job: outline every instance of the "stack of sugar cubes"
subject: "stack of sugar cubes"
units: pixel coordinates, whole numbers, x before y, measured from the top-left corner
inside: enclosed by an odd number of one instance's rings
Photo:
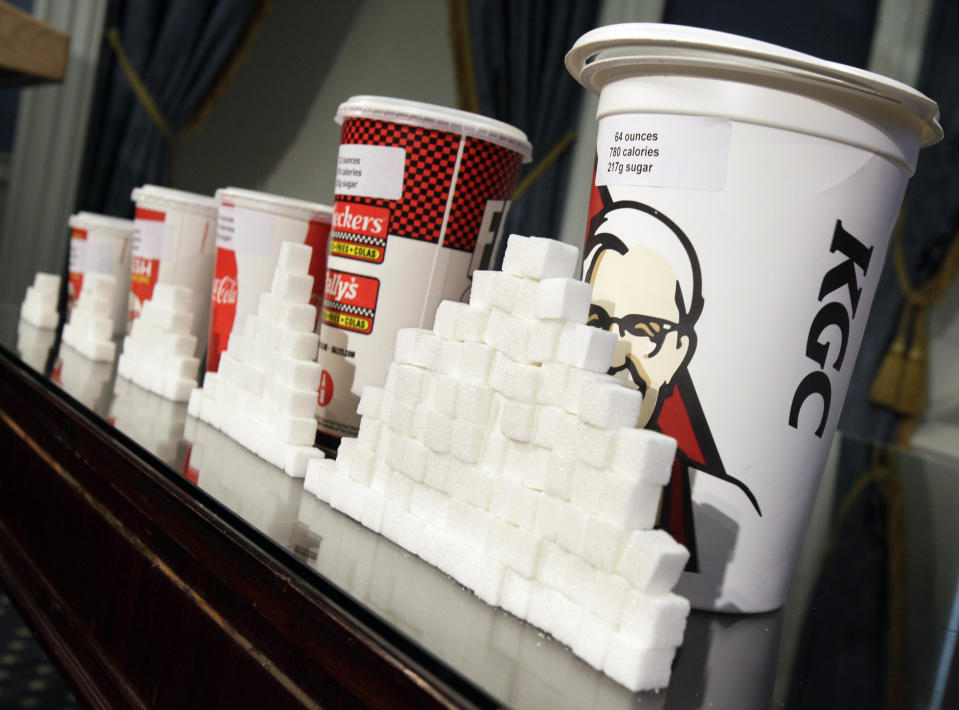
[[[175,402],[187,401],[191,393],[198,385],[197,378],[200,362],[196,356],[197,338],[191,333],[194,317],[192,312],[193,292],[191,288],[169,284],[157,284],[150,299],[143,303],[141,313],[133,322],[129,335],[124,338],[122,352],[118,361],[118,374],[145,389]]]
[[[26,293],[20,309],[20,317],[35,327],[43,329],[53,329],[57,327],[59,320],[59,314],[57,308],[61,280],[59,275],[39,272],[35,274],[33,285],[27,287]]]
[[[87,358],[97,361],[112,361],[116,353],[116,343],[112,340],[115,327],[113,316],[117,285],[116,279],[113,275],[97,273],[85,273],[82,288],[63,330],[62,340]]]
[[[607,373],[617,341],[616,334],[585,325],[592,287],[572,278],[578,258],[577,249],[551,240],[513,236],[509,239],[502,272],[474,272],[469,304],[443,302],[437,310],[433,331],[406,329],[398,332],[395,354],[384,388],[364,387],[360,403],[361,423],[357,439],[342,439],[337,459],[309,463],[305,487],[310,493],[451,575],[489,604],[501,606],[570,646],[575,654],[633,691],[667,686],[676,647],[682,642],[689,602],[671,591],[688,559],[688,551],[663,530],[652,530],[676,449],[675,439],[636,427],[642,396]]]
[[[318,338],[314,331],[317,309],[309,303],[314,279],[307,271],[313,253],[310,245],[282,242],[270,291],[260,295],[257,313],[248,316],[242,332],[232,331],[226,351],[221,356],[218,371],[206,373],[203,387],[191,394],[188,409],[189,414],[224,432],[239,443],[292,476],[304,477],[309,460],[324,457],[323,452],[314,447],[317,425],[315,416],[321,368],[317,362]]]

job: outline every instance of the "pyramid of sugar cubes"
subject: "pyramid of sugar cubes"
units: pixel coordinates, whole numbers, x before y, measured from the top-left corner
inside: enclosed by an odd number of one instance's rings
[[[59,275],[40,272],[35,274],[33,284],[27,287],[25,297],[21,305],[20,316],[25,321],[38,328],[53,329],[57,327],[59,320],[57,306],[61,281]]]
[[[118,374],[143,388],[176,402],[186,402],[196,386],[200,360],[196,357],[197,337],[191,333],[194,317],[192,312],[193,292],[191,288],[169,284],[157,284],[150,299],[144,302],[140,314],[132,323],[130,334],[124,338],[122,352],[118,361]]]
[[[433,330],[401,329],[384,387],[364,387],[359,406],[361,422],[356,439],[342,439],[336,460],[317,460],[308,465],[305,490],[451,575],[489,604],[500,606],[554,636],[587,662],[633,691],[666,687],[676,647],[682,642],[689,602],[671,591],[688,559],[688,551],[663,530],[652,530],[677,447],[674,439],[636,427],[642,395],[608,374],[617,335],[585,325],[592,287],[573,278],[579,250],[552,240],[510,236],[501,272],[475,271],[468,304],[444,301],[437,310]]]
[[[217,372],[206,372],[203,387],[191,393],[188,408],[189,414],[221,430],[239,443],[292,476],[303,477],[309,460],[323,458],[323,452],[314,446],[317,426],[315,415],[321,368],[316,361],[319,341],[315,332],[316,308],[309,303],[314,278],[307,272],[313,250],[309,245],[282,242],[270,291],[260,295],[257,313],[249,315],[241,332],[235,328],[221,357]]]
[[[117,285],[116,279],[113,275],[97,273],[85,273],[81,290],[62,332],[62,340],[86,357],[96,361],[112,361],[116,353],[116,344],[112,339],[115,327],[113,316]]]

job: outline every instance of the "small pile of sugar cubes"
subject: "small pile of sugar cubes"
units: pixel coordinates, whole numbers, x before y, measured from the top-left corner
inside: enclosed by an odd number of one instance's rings
[[[188,413],[222,431],[242,445],[294,477],[304,477],[308,461],[324,457],[323,451],[314,447],[317,427],[316,412],[318,391],[322,369],[316,361],[319,341],[315,332],[316,308],[309,303],[314,279],[308,272],[312,251],[311,246],[283,241],[269,292],[260,295],[257,313],[249,315],[241,333],[236,329],[231,333],[227,349],[221,356],[217,372],[206,372],[203,387],[190,394]]]
[[[469,304],[443,301],[437,311],[433,330],[403,329],[397,335],[394,360],[383,388],[364,387],[359,406],[361,422],[357,439],[342,439],[336,460],[317,460],[309,463],[304,488],[323,501],[446,572],[486,602],[499,606],[549,633],[591,665],[633,691],[666,687],[689,612],[688,600],[671,592],[688,559],[688,551],[664,531],[654,529],[662,488],[669,478],[677,442],[659,433],[636,428],[642,395],[608,374],[617,335],[585,325],[592,287],[573,278],[579,250],[549,239],[510,236],[501,272],[474,271]]]
[[[193,292],[191,288],[170,284],[156,284],[151,298],[144,302],[140,315],[133,321],[130,333],[123,339],[123,348],[118,361],[118,374],[145,389],[175,402],[187,401],[191,393],[198,385],[197,378],[200,362],[196,356],[197,337],[191,333],[195,316],[192,312]]]
[[[20,310],[20,318],[38,328],[45,329],[55,329],[59,321],[59,314],[57,308],[61,280],[59,275],[40,272],[35,274],[33,284],[28,286]]]
[[[116,278],[111,274],[85,273],[83,279],[82,287],[62,333],[62,340],[87,358],[97,361],[112,361],[116,353],[116,344],[113,340],[115,325],[113,317],[117,286]]]

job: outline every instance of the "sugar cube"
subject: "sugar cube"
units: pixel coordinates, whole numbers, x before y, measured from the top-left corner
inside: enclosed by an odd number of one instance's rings
[[[287,241],[283,241],[280,245],[277,258],[277,269],[282,269],[292,274],[301,275],[307,274],[312,256],[313,251],[312,247],[306,244]]]
[[[533,532],[542,540],[555,541],[559,531],[563,501],[553,496],[544,494],[537,497],[535,516],[533,524]]]
[[[459,357],[454,373],[462,380],[483,383],[487,383],[489,371],[495,351],[491,346],[484,343],[472,342],[463,342],[459,348]]]
[[[669,479],[676,450],[676,440],[660,433],[645,429],[619,429],[616,434],[611,466],[616,471],[629,478],[663,486]]]
[[[449,496],[427,485],[417,484],[412,487],[410,501],[410,513],[419,518],[428,524],[433,525],[441,529],[445,528],[451,500]]]
[[[305,390],[318,390],[322,369],[317,362],[297,360],[286,356],[279,355],[272,360],[276,370],[274,374],[278,381],[294,389]]]
[[[477,425],[485,425],[489,420],[490,410],[493,397],[493,389],[487,385],[471,381],[463,381],[459,385],[454,411],[456,418]]]
[[[437,355],[434,366],[435,370],[448,375],[452,375],[457,373],[462,343],[450,340],[441,339]]]
[[[583,421],[601,428],[635,427],[638,419],[643,399],[641,392],[623,385],[610,382],[582,388],[577,409],[577,413]]]
[[[560,526],[556,542],[565,550],[576,555],[582,555],[589,515],[586,511],[571,503],[564,503],[560,516]]]
[[[578,422],[579,426],[575,427],[579,444],[577,448],[577,455],[579,460],[597,468],[605,468],[609,465],[615,441],[616,430],[604,429],[582,422]]]
[[[664,593],[673,589],[689,558],[689,551],[663,530],[633,530],[630,534],[616,567],[616,571],[627,579],[636,589],[649,593]]]
[[[450,417],[454,416],[457,406],[457,397],[460,384],[456,378],[450,375],[439,372],[430,372],[424,384],[423,401],[433,407],[436,411],[445,416]]]
[[[456,309],[454,328],[454,339],[460,341],[483,342],[486,327],[491,310],[487,307],[474,305],[462,304],[462,307]]]
[[[484,426],[460,419],[455,419],[452,424],[450,454],[454,457],[466,462],[475,463],[479,461],[485,442],[487,430]]]
[[[410,365],[393,363],[390,368],[394,375],[393,387],[391,391],[395,399],[415,405],[422,400],[424,383],[427,373],[424,369]]]
[[[473,306],[489,307],[492,303],[492,293],[497,272],[482,270],[474,270],[470,277],[471,285],[469,299],[469,304]]]
[[[446,340],[460,340],[457,336],[457,324],[463,312],[468,308],[467,304],[448,300],[442,300],[436,311],[434,322],[433,331],[439,337]]]
[[[384,392],[384,389],[370,385],[365,385],[362,390],[358,407],[357,412],[361,417],[366,417],[379,418],[380,414],[380,409]]]
[[[561,321],[538,320],[531,323],[526,356],[529,360],[538,363],[555,362],[559,340],[565,323]]]
[[[672,664],[676,649],[674,647],[659,649],[640,646],[625,635],[617,632],[610,635],[606,650],[604,662],[600,666],[605,674],[633,692],[666,687],[669,681]]]
[[[580,323],[585,323],[588,317],[592,288],[589,283],[570,278],[547,278],[539,282],[537,294],[535,315],[539,318],[550,319],[558,319]]]
[[[515,300],[512,310],[510,311],[513,316],[525,321],[531,321],[535,319],[538,289],[539,285],[537,281],[526,279],[521,279],[517,289]]]
[[[624,595],[624,601],[621,611],[620,629],[623,635],[628,637],[641,646],[657,648],[678,646],[682,641],[691,603],[684,597],[671,593],[648,594],[635,589],[629,589]]]
[[[424,430],[422,441],[432,452],[445,453],[449,451],[451,440],[451,433],[452,427],[450,418],[446,415],[435,409],[427,407],[426,413],[425,432]]]
[[[471,564],[465,565],[462,580],[465,586],[469,588],[483,601],[491,605],[496,605],[500,603],[501,591],[507,567],[499,561],[479,554]]]
[[[447,528],[451,535],[466,543],[475,550],[484,550],[494,518],[485,511],[464,501],[453,498],[450,502]]]
[[[629,586],[628,582],[621,576],[602,571],[598,571],[593,577],[586,608],[592,614],[615,627],[619,626]]]
[[[532,596],[534,583],[531,579],[520,574],[511,568],[507,568],[503,578],[500,599],[501,606],[507,611],[524,620],[528,612]]]
[[[562,330],[557,348],[556,358],[560,362],[579,368],[599,373],[604,373],[609,369],[615,347],[618,341],[617,335],[610,331],[606,331],[580,323],[566,323]]]
[[[280,330],[278,342],[274,341],[278,352],[295,359],[304,360],[316,360],[318,351],[319,338],[316,333],[291,330]]]
[[[386,420],[387,425],[391,431],[395,432],[404,436],[412,436],[413,421],[415,413],[415,406],[408,402],[402,401],[391,396],[389,400],[389,411]]]
[[[446,480],[450,458],[442,454],[431,451],[427,456],[423,480],[424,485],[428,485],[435,489],[442,491],[446,489]]]
[[[397,332],[394,355],[394,362],[401,364],[407,364],[425,368],[434,368],[440,347],[440,340],[433,331],[416,328],[403,328]]]
[[[540,404],[559,407],[564,406],[567,384],[572,368],[568,365],[560,363],[545,362],[540,368],[540,380],[537,389],[537,400]]]
[[[485,552],[491,557],[514,569],[521,574],[527,577],[531,577],[535,574],[539,540],[529,531],[493,518],[484,548]]]
[[[609,523],[598,517],[591,515],[588,519],[585,532],[583,546],[583,558],[599,570],[607,573],[612,572],[620,559],[627,538],[625,532],[620,528]]]
[[[280,328],[304,332],[313,332],[316,321],[316,307],[308,303],[291,302],[283,301],[278,308],[278,319],[277,324]]]
[[[517,296],[519,292],[522,280],[516,276],[500,272],[491,272],[495,275],[491,277],[490,306],[498,309],[509,314],[514,309]]]
[[[529,442],[532,438],[535,422],[536,406],[528,403],[506,400],[503,404],[500,416],[500,430],[503,435],[515,441]]]
[[[600,517],[621,529],[627,530],[636,528],[643,529],[650,529],[655,523],[659,508],[662,490],[660,485],[631,480],[614,473],[605,472],[600,478],[601,482],[599,494],[594,510]]]
[[[485,334],[485,341],[511,359],[518,362],[525,361],[528,346],[530,326],[529,322],[520,319],[495,308],[491,310]]]
[[[273,431],[279,440],[287,444],[300,445],[313,445],[316,435],[316,420],[311,417],[292,417],[280,414],[273,414]]]
[[[504,272],[535,279],[572,277],[575,272],[579,256],[579,250],[574,246],[550,239],[538,237],[525,237],[515,234],[510,234],[502,266]]]
[[[539,383],[540,368],[536,366],[518,362],[506,362],[501,391],[511,400],[527,403],[535,403],[537,398],[537,391]]]
[[[581,620],[573,646],[573,652],[595,668],[602,668],[612,636],[616,633],[616,627],[586,610]]]

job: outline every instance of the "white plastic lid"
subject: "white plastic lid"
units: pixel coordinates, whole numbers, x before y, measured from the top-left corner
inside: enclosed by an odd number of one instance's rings
[[[937,103],[905,84],[871,72],[818,58],[772,44],[722,32],[675,25],[648,23],[628,23],[597,28],[580,37],[566,56],[565,64],[572,76],[587,89],[598,94],[608,82],[628,77],[677,74],[708,77],[769,85],[782,90],[819,98],[829,89],[828,101],[841,105],[843,94],[851,104],[873,103],[878,111],[895,112],[896,118],[914,129],[923,147],[938,143],[943,136]]]
[[[530,162],[532,157],[532,146],[524,132],[509,124],[471,112],[407,100],[376,96],[361,95],[352,97],[340,105],[335,116],[335,121],[341,125],[346,118],[366,118],[413,125],[428,129],[462,134],[496,144],[520,154],[524,163]]]
[[[71,228],[86,230],[94,230],[106,232],[113,236],[127,236],[133,233],[135,225],[134,221],[90,212],[82,211],[68,217],[68,223]]]
[[[233,187],[219,188],[215,194],[216,202],[220,204],[233,205],[267,212],[297,219],[321,221],[331,221],[333,212],[331,207],[321,204],[273,194]]]
[[[175,189],[147,184],[133,189],[131,198],[139,206],[147,208],[155,208],[159,210],[174,209],[197,213],[211,218],[216,216],[216,202],[212,197]]]

